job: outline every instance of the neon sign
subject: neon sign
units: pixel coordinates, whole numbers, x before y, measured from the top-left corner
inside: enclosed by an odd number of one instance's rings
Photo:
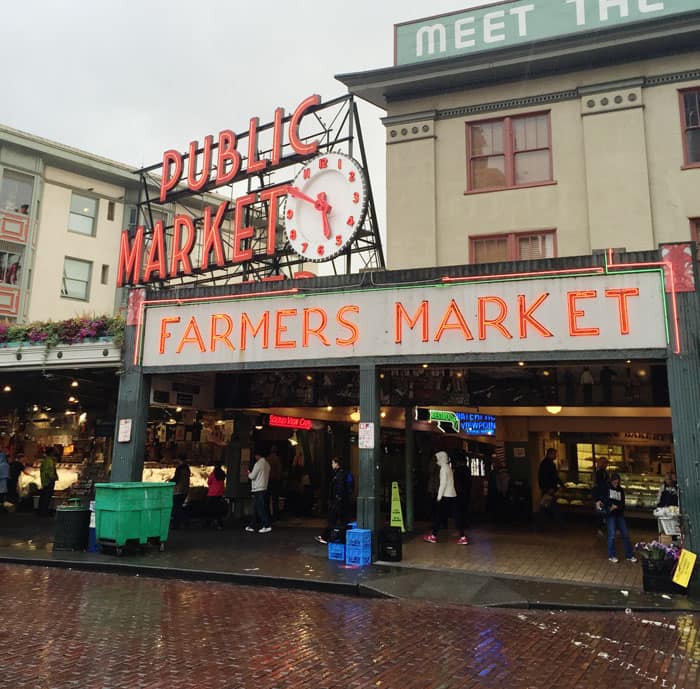
[[[295,430],[310,430],[312,427],[312,420],[300,417],[285,416],[270,414],[269,416],[268,425],[272,427],[278,427],[287,428]]]
[[[473,435],[477,436],[481,435],[494,436],[496,429],[496,418],[495,416],[478,413],[454,412],[459,421],[460,430],[467,435]]]

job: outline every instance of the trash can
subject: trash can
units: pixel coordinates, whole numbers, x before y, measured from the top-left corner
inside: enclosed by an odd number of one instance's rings
[[[380,530],[378,542],[379,550],[379,559],[391,562],[400,562],[402,559],[402,532],[400,527],[385,527]]]
[[[174,483],[121,482],[121,483],[96,483],[95,508],[96,537],[98,544],[116,547],[118,554],[128,542],[144,545],[150,542],[159,544],[162,551],[167,540],[173,503],[173,491]]]
[[[90,514],[89,508],[77,505],[66,505],[57,507],[55,515],[54,550],[85,550],[88,545]]]

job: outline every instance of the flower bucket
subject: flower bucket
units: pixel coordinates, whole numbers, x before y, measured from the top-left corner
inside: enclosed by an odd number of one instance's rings
[[[686,589],[676,584],[672,581],[672,577],[675,570],[676,561],[667,559],[641,559],[643,571],[643,590],[647,592],[651,592],[681,594],[687,594]]]

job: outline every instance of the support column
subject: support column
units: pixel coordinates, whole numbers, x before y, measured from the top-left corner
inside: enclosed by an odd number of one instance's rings
[[[380,487],[378,458],[380,438],[380,419],[379,390],[376,380],[376,366],[372,363],[362,363],[360,367],[360,409],[361,423],[369,422],[373,424],[373,448],[359,448],[359,471],[357,509],[358,526],[376,532],[379,525],[379,493]]]
[[[414,474],[415,446],[413,428],[413,407],[406,407],[404,411],[405,413],[405,429],[404,427],[405,450],[405,527],[407,531],[412,531],[414,523]]]
[[[128,324],[125,329],[124,364],[124,372],[120,378],[115,428],[115,439],[113,453],[111,476],[111,482],[137,482],[142,480],[150,390],[150,378],[143,375],[141,367],[133,365],[133,358],[137,326]],[[119,428],[121,420],[130,420],[131,424],[130,440],[126,441],[119,441]]]

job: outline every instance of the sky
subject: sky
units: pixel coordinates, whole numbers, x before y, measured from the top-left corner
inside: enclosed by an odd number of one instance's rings
[[[484,0],[258,0],[250,4],[231,0],[168,0],[26,0],[3,3],[0,31],[0,62],[3,66],[0,93],[0,123],[139,168],[160,162],[165,149],[185,150],[189,142],[223,130],[244,131],[250,118],[257,115],[262,123],[271,121],[276,106],[290,112],[307,96],[318,92],[324,101],[347,92],[334,75],[391,66],[393,59],[393,25],[399,22],[484,4]],[[385,198],[383,110],[361,103],[360,116],[368,157],[368,165],[382,230]]]

